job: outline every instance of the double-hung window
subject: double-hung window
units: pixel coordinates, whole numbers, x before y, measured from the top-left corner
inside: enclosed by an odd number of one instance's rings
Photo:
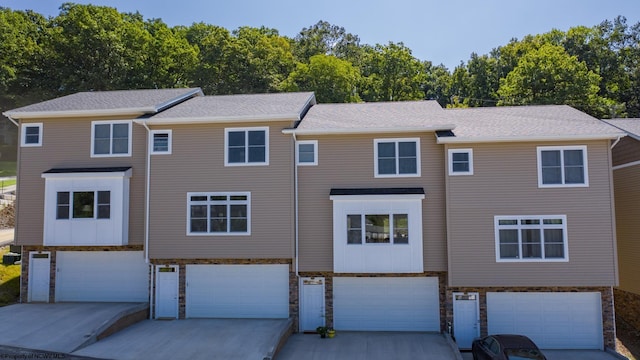
[[[551,216],[495,216],[494,220],[495,224],[496,258],[498,262],[521,261],[568,261],[567,226],[566,215],[553,215]]]
[[[562,146],[558,147],[537,147],[538,169],[538,183],[539,187],[583,187],[588,186],[587,147],[586,146]]]
[[[132,122],[125,119],[125,121],[96,121],[92,122],[92,148],[91,157],[98,157],[131,156]]]
[[[229,128],[225,129],[225,166],[231,166],[262,165],[268,165],[269,161],[269,132],[267,127],[257,127],[253,128]]]
[[[347,244],[409,244],[408,229],[408,214],[395,214],[347,214]]]
[[[318,141],[316,140],[303,140],[297,141],[296,150],[296,157],[297,165],[303,165],[310,166],[318,164],[318,153],[317,155]]]
[[[22,125],[21,146],[24,147],[35,147],[42,146],[42,135],[43,123],[27,123]]]
[[[188,202],[187,235],[250,235],[250,193],[187,193]]]
[[[149,150],[151,154],[171,154],[172,150],[172,130],[153,130],[150,132],[151,140],[150,138]]]
[[[111,204],[110,191],[59,191],[56,196],[57,202],[56,215],[56,219],[60,220],[77,219],[110,219],[111,215],[110,210]]]
[[[473,149],[448,149],[449,160],[448,165],[449,175],[453,176],[460,175],[473,175]]]
[[[420,176],[420,143],[419,138],[408,138],[404,139],[374,139],[374,156],[375,160],[374,165],[375,177],[411,177]]]

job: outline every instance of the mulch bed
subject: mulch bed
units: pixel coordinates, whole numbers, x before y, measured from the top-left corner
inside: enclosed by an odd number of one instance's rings
[[[14,228],[15,226],[15,205],[13,204],[12,204],[4,206],[1,210],[0,208],[0,229],[5,229]]]
[[[618,318],[616,321],[616,329],[617,339],[616,343],[618,352],[632,360],[636,359],[640,360],[640,330],[634,328],[623,320]]]

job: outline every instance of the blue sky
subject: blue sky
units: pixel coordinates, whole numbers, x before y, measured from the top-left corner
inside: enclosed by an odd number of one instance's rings
[[[544,33],[554,28],[564,30],[577,25],[594,26],[606,19],[612,20],[619,15],[625,16],[631,25],[640,22],[640,0],[394,0],[327,0],[311,1],[289,0],[114,0],[75,0],[76,3],[88,3],[111,6],[122,12],[139,12],[146,18],[160,18],[169,25],[189,25],[195,22],[203,22],[225,27],[230,30],[243,26],[276,28],[282,35],[293,37],[302,29],[322,20],[344,27],[348,32],[358,35],[363,43],[372,44],[394,42],[402,42],[413,51],[413,55],[422,60],[429,60],[436,64],[442,63],[452,70],[461,61],[467,61],[471,53],[487,54],[493,48],[505,44],[513,37],[520,39],[527,34]],[[46,16],[56,16],[59,12],[59,6],[66,1],[50,0],[0,0],[0,6],[18,10],[31,9]]]

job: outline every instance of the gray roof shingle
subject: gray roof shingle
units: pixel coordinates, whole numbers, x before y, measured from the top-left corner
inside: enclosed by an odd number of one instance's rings
[[[301,118],[309,106],[315,104],[315,96],[313,92],[295,92],[291,93],[280,93],[208,96],[195,98],[148,118],[148,123],[184,123],[204,121],[211,122],[245,121],[258,120],[297,120]]]
[[[95,114],[99,115],[137,113],[150,114],[159,111],[168,106],[192,96],[202,95],[202,91],[198,88],[180,88],[178,89],[154,89],[81,92],[42,102],[22,107],[4,112],[5,115],[14,118],[69,116],[72,115],[83,116]]]
[[[603,120],[603,121],[620,129],[628,133],[632,137],[640,141],[640,118],[627,118],[625,119],[617,119]]]

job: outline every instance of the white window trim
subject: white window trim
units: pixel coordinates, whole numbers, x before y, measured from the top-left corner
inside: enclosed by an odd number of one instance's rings
[[[377,211],[359,210],[361,211],[348,212],[344,215],[347,217],[351,215],[361,216],[361,243],[348,243],[347,239],[347,246],[408,246],[412,245],[410,236],[407,243],[398,243],[394,242],[394,232],[395,228],[394,223],[394,217],[398,215],[406,215],[408,219],[409,213],[403,213],[400,211]],[[385,243],[386,242],[377,243],[369,242],[371,243],[366,242],[366,215],[385,215],[389,217],[389,227],[390,237],[389,242]],[[347,232],[349,229],[347,225]],[[406,229],[409,230],[410,226]]]
[[[569,262],[568,241],[567,219],[566,215],[516,215],[514,216],[494,216],[495,251],[496,262],[565,262]],[[516,259],[502,259],[500,256],[500,242],[499,231],[501,227],[499,225],[499,220],[518,220],[518,222],[523,219],[539,219],[541,223],[540,225],[532,225],[529,227],[537,227],[541,229],[548,228],[559,228],[563,229],[564,237],[563,241],[564,251],[564,258],[556,258],[524,259],[520,258]],[[562,219],[562,225],[546,225],[542,224],[543,219]],[[509,225],[510,228],[522,229],[520,224],[516,225]],[[521,246],[520,231],[519,233],[519,245]],[[541,245],[544,251],[544,242]],[[520,249],[520,255],[522,254],[521,247]],[[503,230],[506,226],[502,225]]]
[[[152,130],[150,131],[149,140],[149,153],[153,155],[168,155],[172,154],[172,130]],[[157,134],[167,134],[168,136],[168,147],[167,151],[154,151],[154,135]]]
[[[21,147],[41,147],[42,145],[43,129],[43,123],[26,123],[21,125]],[[38,136],[38,143],[30,144],[26,143],[26,128],[30,128],[28,127],[36,127],[39,129]]]
[[[583,145],[579,145],[575,146],[537,146],[537,160],[538,182],[538,188],[549,188],[572,187],[589,187],[588,165],[587,146]],[[543,184],[542,169],[542,164],[541,151],[560,151],[561,155],[561,166],[563,182],[564,182],[564,159],[563,150],[582,150],[583,154],[584,177],[585,181],[583,184]]]
[[[269,127],[246,127],[244,128],[225,128],[224,141],[224,166],[265,166],[269,165]],[[248,151],[245,152],[245,162],[239,163],[228,163],[228,133],[232,131],[265,131],[265,162],[247,162],[248,155]],[[245,145],[248,147],[248,144]]]
[[[251,192],[187,192],[186,221],[186,236],[213,236],[217,237],[226,236],[251,236]],[[247,196],[247,232],[221,232],[217,233],[209,232],[191,232],[190,210],[191,198],[193,196],[233,196],[236,195]],[[209,213],[207,216],[209,222]]]
[[[296,142],[296,164],[300,166],[317,166],[318,164],[318,141],[316,140],[301,140]],[[309,144],[313,145],[314,151],[314,158],[313,162],[300,162],[299,157],[299,145],[303,145],[305,144]]]
[[[54,220],[57,221],[76,221],[80,222],[87,221],[107,221],[111,220],[111,207],[112,203],[111,198],[111,190],[96,189],[98,190],[60,190],[56,191],[56,195],[60,192],[65,192],[69,193],[69,211],[68,218],[62,218],[62,219],[55,217]],[[94,201],[93,208],[94,216],[91,218],[77,218],[73,216],[74,204],[74,199],[73,195],[76,193],[81,193],[84,192],[94,192]],[[105,191],[110,193],[110,200],[109,205],[110,209],[109,218],[98,218],[98,192],[105,192]],[[59,204],[56,197],[56,212]]]
[[[473,149],[469,148],[463,149],[448,149],[448,172],[450,176],[457,176],[472,175],[474,174],[473,159]],[[457,153],[468,153],[469,157],[469,171],[457,171],[457,172],[453,170],[453,154]]]
[[[421,161],[420,138],[383,138],[379,139],[374,139],[374,178],[393,178],[416,177],[421,177]],[[379,174],[378,167],[378,143],[381,142],[395,142],[396,144],[399,142],[416,142],[416,174]],[[396,151],[396,171],[399,172],[399,165],[398,163],[399,155]]]
[[[92,158],[117,157],[132,157],[132,134],[133,122],[130,120],[108,120],[106,121],[92,121],[91,126],[91,146],[90,153]],[[110,124],[110,125],[117,124],[124,124],[124,123],[128,124],[128,153],[116,154],[108,153],[110,154],[94,154],[95,130],[95,125]],[[113,139],[113,131],[111,131],[111,142]],[[112,150],[110,142],[110,153]]]

